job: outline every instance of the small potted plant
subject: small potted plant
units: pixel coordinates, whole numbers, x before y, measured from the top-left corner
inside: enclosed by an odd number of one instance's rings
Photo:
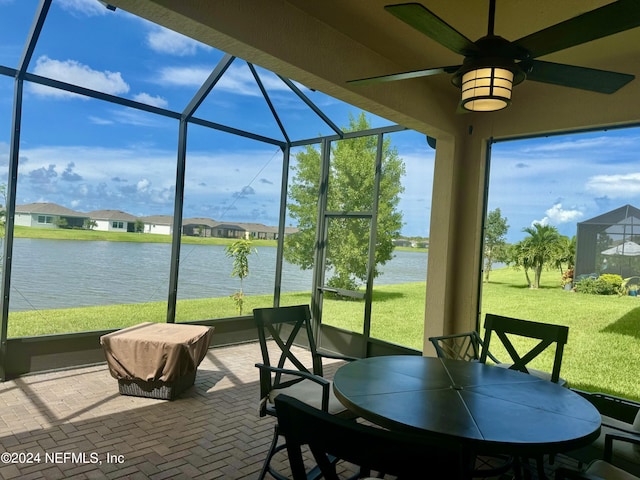
[[[633,276],[624,279],[621,286],[620,293],[621,295],[638,296],[638,291],[640,288],[640,276]]]
[[[572,269],[568,269],[563,272],[561,282],[563,289],[568,291],[572,290],[573,286],[573,282],[574,270]]]

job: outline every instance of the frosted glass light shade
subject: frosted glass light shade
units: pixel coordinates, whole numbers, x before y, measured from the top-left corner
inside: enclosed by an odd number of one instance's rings
[[[510,102],[514,76],[513,72],[507,69],[495,67],[483,67],[463,73],[461,85],[462,93],[461,99],[463,108],[470,111],[480,111],[485,112],[501,110],[507,107]]]

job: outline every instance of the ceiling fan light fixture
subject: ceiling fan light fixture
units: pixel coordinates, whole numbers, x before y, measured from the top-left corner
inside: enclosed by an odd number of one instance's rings
[[[468,71],[462,74],[460,85],[461,87],[461,105],[465,110],[486,112],[497,111],[504,109],[511,103],[511,95],[514,82],[514,72],[508,69],[500,67],[480,67]]]

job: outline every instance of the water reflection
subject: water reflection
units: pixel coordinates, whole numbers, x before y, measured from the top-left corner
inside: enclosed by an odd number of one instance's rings
[[[16,238],[14,244],[10,306],[11,311],[162,301],[167,299],[171,244],[79,241],[63,241]],[[223,246],[183,245],[181,251],[178,299],[191,299],[229,296],[240,288],[239,279],[231,277],[232,260],[226,257]],[[425,281],[427,253],[396,251],[395,258],[382,268],[383,274],[375,281],[376,285]],[[276,249],[272,247],[258,247],[258,253],[249,257],[250,275],[243,281],[243,289],[246,295],[272,294],[274,289]],[[311,290],[312,273],[285,262],[283,268],[282,293]]]

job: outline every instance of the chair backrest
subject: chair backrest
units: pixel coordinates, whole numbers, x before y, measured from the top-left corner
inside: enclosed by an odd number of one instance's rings
[[[326,480],[338,480],[335,469],[328,457],[332,456],[367,469],[382,472],[402,478],[426,478],[425,472],[450,472],[445,478],[463,478],[467,463],[460,446],[453,443],[449,445],[433,438],[394,432],[337,417],[309,406],[289,396],[282,394],[275,398],[279,427],[286,440],[288,454],[294,480],[307,478],[301,450],[302,445],[308,445],[323,476]]]
[[[499,338],[514,363],[509,368],[529,373],[526,366],[542,352],[550,346],[555,345],[555,352],[550,381],[557,383],[560,377],[560,371],[564,347],[567,342],[569,328],[564,326],[530,321],[501,316],[487,313],[485,317],[485,325],[484,347],[480,357],[480,362],[486,362],[485,350],[488,351],[493,333]],[[509,335],[521,336],[541,340],[522,355],[517,351],[510,339]]]
[[[433,345],[439,358],[443,358],[466,361],[479,361],[481,349],[485,346],[476,330],[464,333],[430,337],[429,339]],[[487,351],[488,358],[499,364],[499,360]]]
[[[257,308],[252,311],[256,323],[263,361],[265,365],[280,368],[294,368],[300,371],[311,373],[322,376],[322,359],[317,355],[315,342],[312,331],[310,307],[306,305],[289,306],[268,308]],[[306,344],[311,354],[311,371],[295,354],[291,349],[295,342]],[[271,358],[267,342],[271,338],[277,347],[277,360]],[[274,380],[276,385],[281,381],[281,373],[275,373]]]

